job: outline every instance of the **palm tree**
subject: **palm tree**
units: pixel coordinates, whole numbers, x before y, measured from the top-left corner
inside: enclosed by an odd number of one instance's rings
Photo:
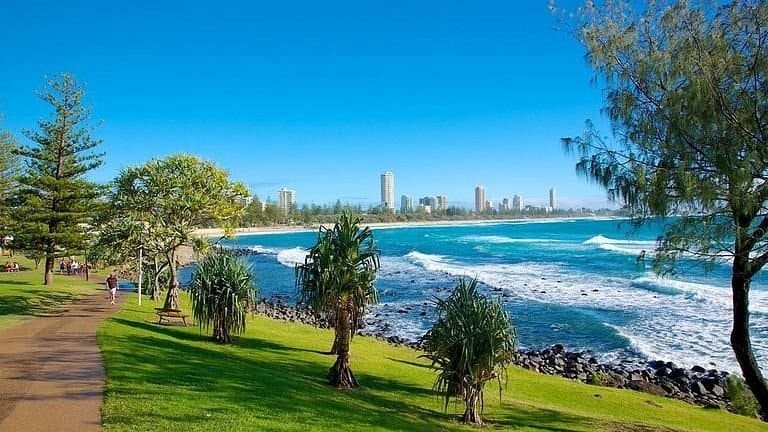
[[[361,219],[344,211],[332,229],[320,228],[316,245],[310,249],[304,264],[296,267],[296,281],[299,299],[311,307],[315,313],[331,317],[335,325],[335,344],[337,360],[329,372],[329,381],[331,385],[341,388],[350,388],[357,387],[358,383],[349,365],[349,351],[351,338],[359,327],[367,306],[378,302],[378,295],[374,284],[376,273],[379,267],[379,252],[376,248],[372,232],[368,227],[360,229],[359,224]]]
[[[242,261],[226,251],[219,251],[207,254],[198,264],[190,284],[190,290],[194,319],[198,321],[200,327],[207,329],[213,326],[213,337],[218,343],[230,343],[232,333],[241,333],[245,331],[247,312],[252,309],[256,302],[258,290],[254,285],[253,276],[249,267]]]
[[[483,390],[486,382],[492,379],[498,380],[501,395],[501,379],[507,380],[506,369],[511,362],[516,340],[516,332],[509,315],[499,302],[494,302],[477,292],[477,279],[469,281],[461,277],[456,287],[447,299],[435,299],[438,316],[437,322],[422,338],[426,353],[422,356],[432,361],[432,368],[439,372],[433,388],[444,397],[446,410],[451,398],[463,399],[466,408],[461,420],[466,423],[482,424],[482,413],[484,405]]]

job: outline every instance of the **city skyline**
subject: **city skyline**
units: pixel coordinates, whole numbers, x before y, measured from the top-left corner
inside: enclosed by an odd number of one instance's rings
[[[517,192],[533,205],[547,205],[547,190],[540,185],[557,184],[560,207],[606,207],[605,192],[576,175],[574,157],[562,153],[560,138],[579,134],[591,118],[604,134],[611,130],[601,113],[602,95],[583,59],[584,50],[569,33],[557,30],[559,24],[545,4],[490,1],[476,4],[390,2],[349,7],[334,3],[207,5],[171,1],[154,4],[119,5],[84,2],[73,8],[41,7],[21,2],[8,4],[0,18],[0,37],[6,41],[6,57],[26,59],[0,71],[0,126],[26,145],[23,129],[36,129],[37,121],[51,114],[35,94],[49,76],[70,71],[86,90],[85,103],[93,114],[93,137],[104,141],[97,151],[106,153],[105,164],[90,175],[92,181],[109,182],[124,168],[184,151],[215,162],[261,198],[271,197],[281,185],[289,184],[300,193],[303,202],[322,204],[337,200],[367,205],[378,201],[377,182],[369,173],[386,169],[398,174],[397,191],[428,191],[446,195],[453,203],[472,204],[471,184],[483,184],[494,201]],[[50,51],[50,40],[68,39],[67,49]],[[94,25],[61,28],[60,22],[88,22]],[[344,165],[342,155],[355,155],[357,162]],[[49,52],[44,56],[28,56],[29,52]]]

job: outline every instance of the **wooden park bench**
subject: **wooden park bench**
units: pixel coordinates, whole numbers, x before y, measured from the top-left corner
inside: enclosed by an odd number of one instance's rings
[[[177,309],[155,308],[157,316],[159,317],[158,324],[161,324],[164,320],[169,323],[171,322],[171,319],[179,319],[183,322],[184,326],[188,326],[186,320],[189,316],[188,314],[184,314],[181,310]]]

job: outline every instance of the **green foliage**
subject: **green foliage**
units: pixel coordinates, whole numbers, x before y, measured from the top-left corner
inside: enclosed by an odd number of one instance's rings
[[[732,406],[732,411],[741,415],[752,417],[757,417],[760,409],[760,407],[751,391],[749,389],[744,380],[734,375],[730,375],[727,380],[726,385],[726,395]]]
[[[587,59],[596,72],[596,80],[605,84],[606,108],[615,140],[602,137],[589,121],[583,136],[563,139],[564,148],[578,155],[577,171],[606,189],[610,198],[619,201],[640,223],[653,216],[679,216],[669,220],[653,263],[659,274],[675,270],[679,259],[697,255],[711,265],[724,259],[732,259],[733,327],[730,340],[745,379],[762,406],[762,415],[768,420],[768,386],[756,361],[750,342],[749,292],[752,279],[768,262],[768,72],[768,2],[751,0],[735,0],[721,5],[716,2],[667,1],[651,2],[637,14],[628,2],[607,1],[597,4],[589,0],[581,10],[577,36],[587,50]]]
[[[232,333],[243,333],[246,328],[247,313],[255,306],[257,295],[257,289],[254,285],[251,269],[240,259],[224,251],[217,251],[207,255],[197,264],[190,283],[190,295],[192,303],[193,315],[201,327],[206,329],[213,328],[213,338],[219,343],[230,343]]]
[[[482,424],[482,413],[484,405],[483,392],[486,382],[493,379],[498,380],[501,397],[502,380],[506,381],[506,370],[512,359],[516,341],[516,332],[507,313],[499,302],[493,302],[477,292],[477,280],[468,280],[461,278],[448,299],[435,299],[438,317],[434,326],[423,336],[424,348],[427,353],[422,356],[432,361],[432,367],[439,372],[433,388],[444,398],[446,410],[451,398],[463,399],[466,409],[462,418],[464,422]],[[477,413],[478,402],[481,406]]]
[[[333,319],[335,331],[335,341],[331,352],[339,355],[329,376],[331,384],[340,387],[357,387],[357,382],[348,366],[349,354],[349,341],[359,327],[368,305],[378,303],[378,294],[374,284],[377,270],[380,266],[379,252],[376,248],[372,231],[367,227],[361,230],[359,226],[360,218],[344,211],[332,229],[320,228],[316,245],[311,248],[303,265],[296,266],[296,280],[299,300],[308,305],[317,313]]]
[[[102,141],[92,139],[89,132],[90,111],[83,105],[84,91],[71,75],[63,74],[48,81],[46,87],[40,93],[40,97],[53,108],[52,119],[39,121],[37,131],[28,130],[23,133],[33,144],[20,146],[14,152],[24,160],[26,168],[18,178],[19,188],[11,201],[12,211],[11,215],[15,223],[14,232],[14,248],[43,252],[46,257],[45,284],[53,282],[54,257],[72,254],[83,250],[86,242],[86,227],[98,209],[98,199],[102,192],[96,184],[87,180],[85,174],[101,165],[103,155],[92,151]]]
[[[6,131],[0,130],[0,203],[6,203],[14,194],[18,186],[17,177],[21,169],[21,161],[18,155],[18,146],[12,134]],[[0,236],[10,234],[9,229],[11,222],[9,214],[9,209],[7,205],[0,205]]]
[[[167,266],[171,275],[165,308],[178,309],[177,251],[182,245],[192,246],[194,241],[193,233],[196,228],[213,222],[228,227],[241,216],[243,209],[239,198],[249,195],[244,184],[230,181],[228,174],[211,162],[189,155],[174,155],[161,159],[152,160],[141,166],[124,169],[115,180],[110,199],[111,203],[109,216],[102,230],[101,244],[110,245],[126,256],[135,256],[139,247],[143,247],[148,262],[156,265],[158,273]],[[157,265],[158,260],[164,261],[165,266]]]
[[[351,324],[353,329],[359,328],[367,306],[378,302],[378,293],[374,284],[377,270],[380,266],[378,250],[375,245],[372,231],[368,227],[359,229],[360,218],[344,211],[332,230],[324,226],[320,228],[316,245],[311,248],[305,260],[305,264],[297,266],[296,273],[299,300],[321,313],[334,313],[346,304],[352,304]]]

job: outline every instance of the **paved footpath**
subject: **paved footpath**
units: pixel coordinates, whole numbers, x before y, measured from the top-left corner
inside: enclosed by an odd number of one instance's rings
[[[110,305],[105,291],[99,291],[68,305],[64,305],[58,312],[28,321],[0,332],[0,432],[22,431],[27,432],[45,431],[72,432],[101,430],[101,408],[103,404],[105,373],[102,358],[97,344],[96,331],[102,321],[120,308],[127,294],[119,295],[117,305]]]

